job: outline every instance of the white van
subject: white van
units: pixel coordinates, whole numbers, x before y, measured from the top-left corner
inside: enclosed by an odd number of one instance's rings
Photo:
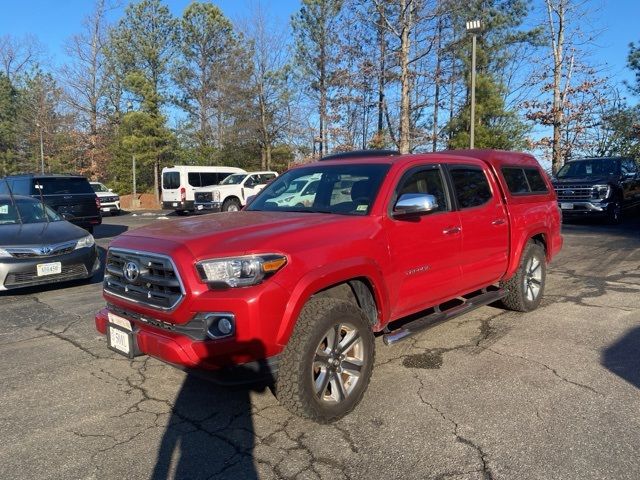
[[[235,173],[243,173],[246,171],[240,168],[221,166],[175,166],[162,168],[162,209],[172,209],[179,213],[183,213],[186,211],[194,211],[194,189],[202,187],[216,185],[223,181],[228,176]]]

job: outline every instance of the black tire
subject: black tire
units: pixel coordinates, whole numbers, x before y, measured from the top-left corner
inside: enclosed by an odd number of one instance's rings
[[[175,210],[176,215],[181,216],[183,216],[187,215],[188,212],[185,210]]]
[[[222,209],[223,212],[234,211],[238,211],[242,208],[240,203],[239,200],[235,199],[236,198],[230,198],[232,199],[227,199],[223,202]]]
[[[346,301],[332,298],[314,298],[309,301],[302,310],[290,339],[281,357],[276,385],[276,395],[280,403],[292,413],[319,423],[328,423],[338,420],[353,410],[362,398],[371,378],[375,356],[374,336],[366,316],[357,306]],[[336,341],[329,347],[329,334],[336,331],[336,326],[340,331],[339,335],[332,334],[338,339],[337,346],[346,346],[341,356],[334,355]],[[358,367],[359,373],[353,377],[353,371]],[[354,339],[352,343],[348,339]]]
[[[117,209],[116,210],[112,210],[111,213],[112,216],[119,216],[121,214],[121,210]]]
[[[539,305],[543,296],[546,280],[546,257],[544,248],[538,243],[530,240],[525,247],[519,266],[514,276],[510,279],[501,283],[501,287],[506,289],[509,293],[501,300],[501,304],[507,309],[522,312],[527,312],[536,309]],[[530,270],[535,269],[534,273]],[[537,261],[538,267],[535,266]]]
[[[607,214],[606,220],[609,225],[618,225],[622,223],[623,219],[623,211],[621,205],[618,203],[616,203],[608,209]]]

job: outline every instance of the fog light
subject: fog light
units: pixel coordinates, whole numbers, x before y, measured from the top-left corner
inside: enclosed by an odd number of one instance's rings
[[[231,333],[233,329],[233,326],[231,322],[227,318],[223,318],[218,321],[218,329],[222,334],[227,335]]]
[[[218,339],[233,336],[235,327],[235,319],[233,314],[229,313],[209,313],[205,317],[208,338],[213,339]]]

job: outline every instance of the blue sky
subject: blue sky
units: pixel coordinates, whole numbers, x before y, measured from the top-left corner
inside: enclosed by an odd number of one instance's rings
[[[82,19],[92,10],[93,0],[0,0],[0,35],[9,34],[17,36],[33,33],[46,47],[53,64],[64,63],[64,43],[66,39],[81,29]],[[640,17],[640,0],[591,0],[597,11],[594,28],[603,30],[594,49],[595,60],[599,63],[608,65],[610,74],[618,81],[633,78],[626,66],[626,59],[629,41],[640,42],[640,29],[637,22]],[[286,23],[290,17],[299,7],[299,0],[262,0],[262,5],[274,18]],[[236,20],[246,16],[254,2],[250,0],[214,0],[230,18]],[[191,0],[165,0],[175,15],[179,15]]]

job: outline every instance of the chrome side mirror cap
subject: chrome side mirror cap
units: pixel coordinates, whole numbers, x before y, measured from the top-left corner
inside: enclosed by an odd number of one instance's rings
[[[408,193],[406,194],[402,194],[395,204],[393,211],[393,216],[398,217],[414,215],[422,215],[437,210],[438,206],[437,200],[434,195],[418,193]]]

